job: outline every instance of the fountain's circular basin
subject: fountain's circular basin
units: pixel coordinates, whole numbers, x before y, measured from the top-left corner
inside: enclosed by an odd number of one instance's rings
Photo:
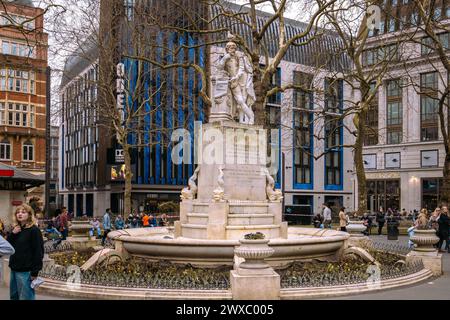
[[[168,228],[148,228],[146,229],[131,229],[111,232],[108,236],[116,242],[116,248],[125,249],[128,254],[135,257],[141,257],[153,261],[167,260],[173,263],[188,264],[205,267],[209,266],[234,265],[234,249],[240,245],[239,240],[206,240],[182,238],[175,238]],[[337,231],[302,228],[290,228],[288,239],[272,239],[269,244],[275,251],[274,255],[267,260],[271,265],[279,267],[297,261],[314,260],[334,261],[338,259],[350,236],[346,233]]]

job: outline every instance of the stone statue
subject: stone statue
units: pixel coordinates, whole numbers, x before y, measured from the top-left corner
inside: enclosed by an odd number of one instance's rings
[[[229,86],[228,95],[226,100],[229,105],[231,104],[232,116],[235,116],[237,111],[239,115],[239,122],[245,124],[254,125],[254,113],[252,109],[252,106],[256,100],[253,83],[253,72],[251,64],[245,55],[237,52],[237,45],[233,40],[226,45],[226,54],[216,65],[218,74],[225,72],[228,76],[228,82]],[[224,96],[224,90],[216,90],[215,98],[217,103],[219,97],[219,99],[220,103],[224,103],[224,99],[220,99]],[[219,95],[221,91],[223,94]]]
[[[198,167],[195,171],[193,176],[189,179],[189,187],[182,190],[181,200],[194,200],[197,194],[198,188],[196,182],[198,178],[198,174],[200,171],[200,167]]]
[[[215,202],[222,202],[224,199],[225,194],[224,189],[224,183],[225,185],[224,176],[223,167],[220,167],[219,169],[218,184],[218,188],[213,191],[213,198]]]
[[[266,188],[267,196],[270,202],[281,202],[283,199],[282,191],[280,190],[276,190],[275,187],[275,181],[271,175],[270,174],[267,168],[264,169],[267,181],[267,186]]]

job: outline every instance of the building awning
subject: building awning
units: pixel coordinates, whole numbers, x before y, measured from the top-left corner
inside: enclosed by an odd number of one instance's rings
[[[0,163],[0,190],[10,190],[25,191],[31,188],[40,186],[45,184],[45,175],[35,175],[26,171],[18,169],[15,167]]]

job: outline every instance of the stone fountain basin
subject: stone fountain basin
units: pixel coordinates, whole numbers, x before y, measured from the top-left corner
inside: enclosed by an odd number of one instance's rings
[[[173,239],[173,234],[168,228],[149,228],[145,229],[131,229],[111,232],[108,236],[116,242],[116,248],[123,248],[133,257],[140,257],[152,261],[166,260],[178,264],[189,264],[203,267],[232,266],[234,262],[234,249],[240,245],[239,240],[205,240],[182,238]],[[272,239],[269,244],[275,251],[274,255],[266,261],[276,267],[282,267],[296,261],[318,260],[323,261],[336,261],[346,246],[350,235],[340,231],[301,228],[289,228],[289,234],[288,239]]]

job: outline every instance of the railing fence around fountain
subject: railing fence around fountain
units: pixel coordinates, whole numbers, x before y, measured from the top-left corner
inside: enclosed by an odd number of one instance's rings
[[[287,289],[307,287],[326,287],[346,285],[366,284],[375,284],[379,281],[394,279],[406,276],[419,272],[424,269],[423,263],[420,259],[409,264],[395,268],[390,266],[382,267],[380,270],[380,277],[373,282],[370,278],[371,274],[358,271],[342,272],[318,274],[319,273],[306,273],[300,276],[292,275],[288,273],[282,273],[281,282],[281,286],[283,289]]]

